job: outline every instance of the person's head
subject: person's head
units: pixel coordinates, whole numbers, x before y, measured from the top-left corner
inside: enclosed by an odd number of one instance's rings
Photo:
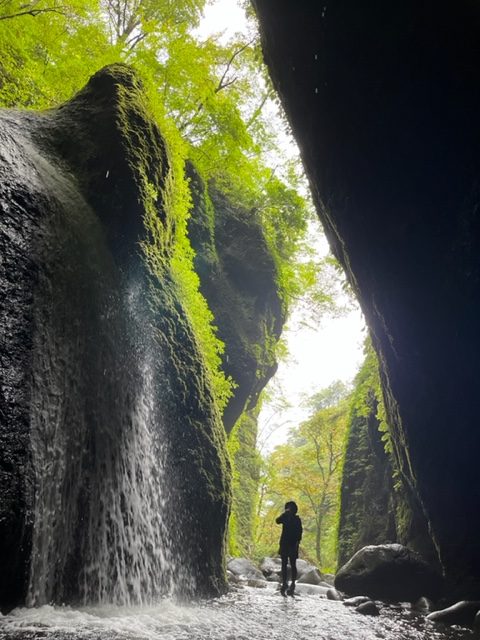
[[[294,514],[296,514],[298,510],[297,504],[293,501],[290,501],[285,504],[285,508],[286,512],[287,510]]]

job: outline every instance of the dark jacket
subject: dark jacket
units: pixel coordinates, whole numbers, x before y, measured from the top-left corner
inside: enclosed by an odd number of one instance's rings
[[[302,536],[302,525],[300,517],[288,511],[286,511],[276,519],[276,524],[282,524],[282,531],[280,539],[280,547],[279,551],[280,555],[298,555],[298,546]]]

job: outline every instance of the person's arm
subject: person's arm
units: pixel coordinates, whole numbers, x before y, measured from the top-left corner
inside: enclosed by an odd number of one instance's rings
[[[300,542],[302,538],[303,531],[302,522],[299,516],[298,518],[298,542]]]
[[[276,518],[275,522],[278,524],[284,524],[285,520],[289,513],[289,511],[287,510],[278,517]]]

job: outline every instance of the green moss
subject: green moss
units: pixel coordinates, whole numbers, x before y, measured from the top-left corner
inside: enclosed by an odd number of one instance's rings
[[[377,357],[370,342],[367,340],[365,361],[356,379],[351,419],[346,448],[341,494],[341,507],[339,523],[338,548],[339,564],[346,562],[358,549],[368,544],[379,544],[387,542],[400,542],[421,553],[425,558],[437,563],[437,557],[422,510],[414,491],[410,488],[400,467],[398,451],[403,451],[405,446],[387,424]]]
[[[242,414],[229,436],[228,447],[233,467],[233,495],[232,510],[229,525],[228,547],[230,555],[252,557],[254,552],[254,534],[255,518],[258,500],[258,488],[260,469],[260,456],[256,448],[256,444],[258,425],[257,421],[259,409],[255,408]]]
[[[366,357],[363,365],[356,378],[342,476],[340,515],[338,526],[338,563],[342,566],[357,550],[366,545],[397,541],[394,491],[393,482],[393,468],[390,455],[391,447],[384,447],[381,431],[381,422],[379,418],[379,407],[382,407],[377,358],[369,342],[366,348]]]
[[[228,379],[233,381],[235,389],[223,413],[224,428],[229,432],[243,411],[254,406],[262,389],[276,370],[276,347],[284,320],[278,288],[278,272],[256,212],[234,204],[224,195],[218,192],[212,184],[208,187],[192,163],[189,167],[189,176],[194,205],[188,225],[190,239],[195,252],[195,269],[200,278],[200,287],[214,315],[219,337],[225,345],[222,365]]]

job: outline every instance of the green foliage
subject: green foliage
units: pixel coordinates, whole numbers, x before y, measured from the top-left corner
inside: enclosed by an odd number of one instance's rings
[[[341,403],[352,392],[350,385],[346,384],[338,379],[326,388],[318,392],[309,398],[307,404],[312,410],[317,411],[335,406]]]
[[[97,0],[70,0],[61,3],[54,0],[40,0],[28,2],[21,0],[1,0],[0,5],[0,104],[9,107],[18,106],[36,108],[52,107],[69,98],[84,85],[90,76],[102,66],[118,60],[117,49],[109,47]],[[29,8],[37,12],[33,14],[24,13]]]
[[[229,551],[231,555],[251,557],[255,554],[253,544],[255,519],[258,499],[257,492],[261,462],[259,454],[256,449],[257,425],[258,407],[244,413],[236,423],[229,437],[228,448],[232,460],[233,474],[233,495],[232,510],[229,525]]]
[[[352,409],[359,416],[368,417],[371,412],[374,401],[377,406],[376,417],[379,423],[379,429],[382,433],[382,440],[384,443],[385,451],[390,454],[392,453],[392,439],[386,418],[386,414],[380,378],[378,358],[373,348],[370,338],[366,339],[364,348],[365,358],[364,362],[355,380],[355,388]]]

